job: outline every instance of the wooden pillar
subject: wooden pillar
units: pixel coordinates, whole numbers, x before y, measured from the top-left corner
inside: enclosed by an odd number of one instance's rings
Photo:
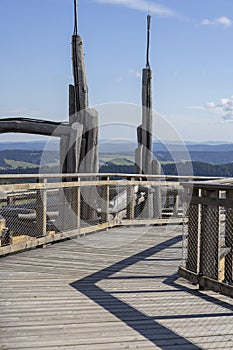
[[[11,244],[12,242],[11,232],[7,229],[6,228],[6,223],[5,219],[1,216],[0,217],[0,245],[1,247],[6,246]]]
[[[200,272],[204,277],[208,277],[215,280],[218,280],[219,270],[220,239],[219,234],[219,208],[217,204],[215,205],[214,199],[218,199],[219,194],[219,190],[207,190],[202,192],[202,196],[208,198],[209,200],[206,205],[202,206],[201,236],[200,247]],[[200,285],[200,289],[205,286]]]
[[[200,222],[201,208],[200,204],[192,204],[192,201],[189,206],[188,213],[188,240],[187,255],[186,268],[190,271],[195,272],[193,273],[199,274],[200,262]],[[193,189],[193,195],[192,193],[193,198],[197,199],[199,196],[199,189]]]
[[[225,281],[228,283],[233,283],[233,209],[231,208],[230,208],[226,210],[226,214],[225,233],[225,244],[227,248],[230,248],[230,252],[226,255],[225,260]],[[233,200],[233,190],[227,190],[227,191],[226,195],[228,200]]]
[[[73,35],[72,38],[72,44],[73,66],[74,81],[75,89],[75,96],[76,110],[77,112],[86,109],[88,105],[88,88],[87,83],[85,66],[84,59],[84,54],[83,43],[82,38],[78,35]]]
[[[162,214],[162,209],[161,190],[161,186],[154,186],[153,203],[153,217],[156,218],[160,218]],[[161,175],[161,165],[159,161],[155,160],[153,160],[152,163],[152,173],[155,175]],[[157,179],[153,181],[160,181],[160,179]]]
[[[129,220],[133,220],[135,216],[135,206],[136,202],[135,201],[135,197],[134,186],[129,182],[127,186],[127,219]],[[133,178],[131,178],[131,181],[135,179]]]
[[[110,192],[109,185],[104,185],[102,188],[102,194],[101,217],[101,222],[103,223],[108,222],[109,210],[109,206]],[[109,177],[107,177],[105,178],[102,179],[105,180],[109,181]]]
[[[173,215],[174,217],[178,217],[179,205],[179,194],[178,190],[177,193],[175,190],[174,195],[174,202]]]
[[[38,189],[36,192],[36,212],[37,230],[36,235],[39,236],[46,236],[47,232],[47,195],[46,188],[42,188],[44,189]],[[46,183],[45,179],[44,182],[45,183]]]
[[[77,185],[77,187],[73,187],[72,190],[72,214],[74,218],[74,228],[80,229],[80,221],[81,203],[80,178],[78,178]]]
[[[142,156],[142,168],[143,172],[147,174],[151,174],[152,172],[153,147],[152,142],[152,129],[153,131],[152,118],[152,71],[148,68],[144,68],[142,75],[142,143],[143,147]]]

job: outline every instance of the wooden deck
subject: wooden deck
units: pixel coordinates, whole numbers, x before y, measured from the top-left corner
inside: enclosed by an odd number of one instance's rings
[[[6,257],[0,260],[1,305],[0,310],[0,349],[73,350],[79,349],[83,350],[142,349],[148,350],[157,349],[171,350],[208,349],[233,349],[233,300],[214,293],[200,292],[197,288],[178,278],[176,272],[182,256],[181,227],[156,227],[116,228],[105,232],[101,232],[78,239],[55,244],[42,249],[37,249]]]

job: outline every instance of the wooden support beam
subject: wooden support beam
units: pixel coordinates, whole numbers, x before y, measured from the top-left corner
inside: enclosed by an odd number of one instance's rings
[[[161,190],[161,186],[157,185],[159,186],[153,186],[154,191],[153,198],[153,216],[154,218],[158,218],[161,217],[162,213],[162,207]],[[155,160],[153,160],[152,163],[152,174],[157,175],[161,175],[161,165],[159,161]],[[154,178],[156,179],[154,180],[159,182],[159,179]]]
[[[142,75],[142,143],[143,147],[142,162],[143,172],[147,174],[151,174],[152,172],[153,147],[152,142],[152,134],[153,128],[152,119],[153,121],[152,114],[152,71],[148,68],[144,68]]]
[[[64,123],[54,122],[42,120],[38,120],[27,118],[19,117],[17,118],[10,118],[0,119],[0,133],[20,133],[37,134],[41,135],[59,137],[63,135],[70,135],[70,128],[68,123]]]
[[[102,187],[102,192],[101,215],[101,223],[105,223],[108,222],[109,211],[109,207],[110,191],[109,185],[106,185]],[[109,181],[109,177],[107,177],[106,180]]]
[[[39,189],[41,190],[37,190],[36,197],[36,214],[37,228],[37,232],[36,236],[38,237],[42,236],[46,236],[47,232],[47,196],[46,189]]]
[[[135,193],[134,186],[129,183],[129,185],[127,187],[127,219],[129,220],[133,220],[135,216],[135,207],[136,203],[135,198]]]

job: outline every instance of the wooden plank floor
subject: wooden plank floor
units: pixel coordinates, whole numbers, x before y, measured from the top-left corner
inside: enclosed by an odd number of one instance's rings
[[[78,239],[55,244],[43,249],[36,249],[0,259],[0,281],[1,295],[0,318],[0,349],[73,350],[79,349],[84,350],[141,349],[145,350],[160,349],[169,350],[214,349],[233,349],[233,300],[210,292],[199,292],[196,287],[177,277],[176,272],[182,256],[181,227],[156,227],[116,228],[105,232],[101,232]]]

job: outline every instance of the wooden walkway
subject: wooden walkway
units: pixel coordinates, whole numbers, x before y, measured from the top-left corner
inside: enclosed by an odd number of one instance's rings
[[[49,246],[44,249],[36,249],[0,259],[0,286],[1,290],[0,325],[0,349],[73,350],[98,350],[141,349],[145,350],[160,349],[168,350],[215,349],[233,349],[233,300],[214,293],[200,292],[193,286],[178,278],[176,274],[182,255],[181,227],[154,227],[118,228]]]

